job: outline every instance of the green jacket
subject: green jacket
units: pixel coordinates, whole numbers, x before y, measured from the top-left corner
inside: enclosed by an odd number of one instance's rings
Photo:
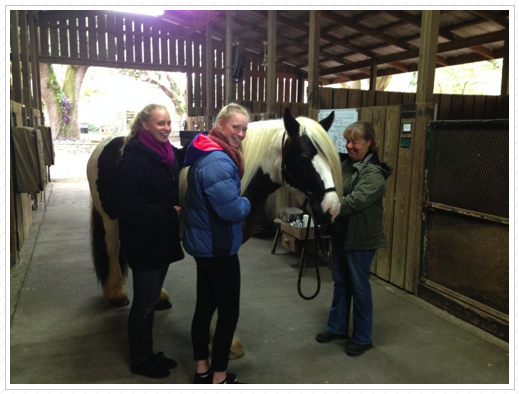
[[[333,240],[342,243],[344,250],[369,250],[388,247],[384,234],[382,221],[383,217],[383,198],[386,188],[386,181],[392,172],[392,168],[385,163],[381,163],[375,154],[370,153],[362,161],[354,163],[348,158],[342,163],[343,195],[340,212],[334,224],[330,225],[330,232]]]

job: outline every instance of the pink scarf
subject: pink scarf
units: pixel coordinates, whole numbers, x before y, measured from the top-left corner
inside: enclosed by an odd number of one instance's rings
[[[155,139],[151,133],[146,130],[142,130],[138,136],[138,140],[145,146],[155,152],[161,161],[168,166],[171,172],[173,170],[174,162],[174,154],[171,143],[170,144],[168,140],[166,143],[161,143]]]
[[[235,148],[231,146],[227,143],[227,139],[220,131],[215,128],[213,128],[209,133],[208,137],[221,146],[222,148],[233,161],[238,168],[238,173],[241,180],[244,173],[244,164],[242,156],[240,152]]]

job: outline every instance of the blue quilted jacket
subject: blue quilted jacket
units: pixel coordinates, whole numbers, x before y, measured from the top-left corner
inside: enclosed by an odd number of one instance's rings
[[[186,152],[185,165],[189,167],[187,179],[185,218],[185,227],[183,245],[186,252],[195,257],[213,257],[236,254],[242,242],[242,220],[250,213],[250,203],[248,199],[240,196],[241,192],[241,183],[238,173],[238,168],[231,159],[222,149],[219,145],[203,134],[198,134],[188,147]]]

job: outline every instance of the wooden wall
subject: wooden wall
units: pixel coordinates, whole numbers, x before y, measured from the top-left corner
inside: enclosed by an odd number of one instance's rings
[[[458,95],[454,94],[433,94],[434,103],[438,104],[437,113],[437,120],[509,119],[509,96]],[[416,93],[408,93],[390,92],[349,89],[320,88],[319,95],[320,109],[331,108],[357,108],[406,104],[415,104]]]
[[[19,126],[32,126],[43,125],[41,93],[38,53],[38,29],[36,28],[35,11],[10,11],[10,45],[11,53],[10,60],[11,74],[10,97],[10,127]],[[15,193],[13,188],[12,173],[12,162],[10,162],[10,262],[12,267],[18,260],[19,253],[29,232],[32,222],[32,210],[38,208],[41,193]]]
[[[212,115],[224,105],[225,42],[213,39],[212,45],[216,57],[211,77],[214,81],[214,108],[208,109],[205,91],[206,81],[206,65],[205,36],[197,33],[182,37],[183,32],[176,26],[149,16],[99,10],[85,11],[61,11],[42,13],[38,22],[41,50],[39,56],[41,62],[49,63],[83,65],[186,73],[188,77],[188,116],[192,117]],[[237,82],[233,82],[231,88],[231,101],[262,103],[265,99],[266,68],[261,66],[262,56],[246,51],[244,77]],[[277,66],[278,102],[298,103],[302,101],[304,80],[301,72],[295,72],[286,66]],[[250,112],[265,112],[257,105]]]

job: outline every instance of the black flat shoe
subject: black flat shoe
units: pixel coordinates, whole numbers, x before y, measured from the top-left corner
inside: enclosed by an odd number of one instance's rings
[[[347,355],[352,356],[358,356],[363,354],[364,352],[372,347],[372,343],[371,342],[367,344],[358,344],[354,342],[350,342],[346,347],[345,351]]]
[[[160,352],[150,356],[149,360],[159,365],[168,369],[173,369],[177,367],[177,363],[176,361],[165,356],[164,352]]]
[[[227,373],[226,375],[226,379],[218,384],[245,384],[242,382],[238,382],[237,379],[237,375],[233,373]]]
[[[323,343],[332,342],[330,341],[337,340],[347,339],[350,337],[346,334],[336,334],[331,332],[327,330],[320,332],[315,337],[318,342]]]
[[[205,373],[195,373],[194,377],[193,384],[212,384],[213,377],[213,373],[211,369]]]
[[[170,371],[165,367],[160,365],[153,361],[150,356],[148,360],[143,363],[131,365],[130,371],[134,374],[136,374],[151,378],[165,378],[170,375]]]

